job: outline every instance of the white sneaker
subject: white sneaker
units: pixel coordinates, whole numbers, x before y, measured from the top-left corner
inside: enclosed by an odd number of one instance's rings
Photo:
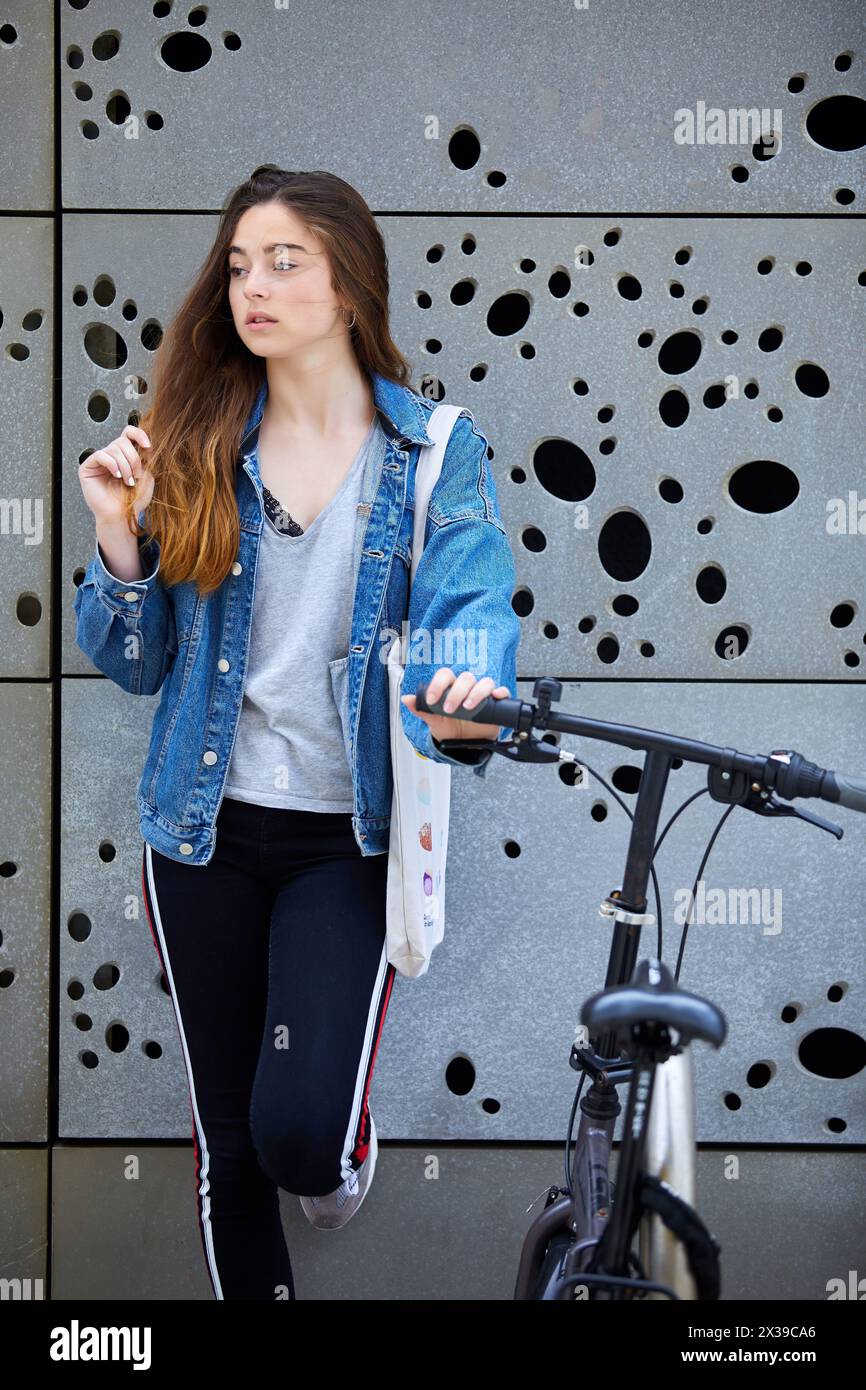
[[[358,1210],[369,1189],[374,1173],[378,1148],[375,1124],[370,1113],[370,1138],[367,1156],[358,1170],[354,1172],[334,1192],[321,1196],[303,1196],[299,1198],[301,1206],[310,1224],[319,1229],[332,1230],[344,1226]]]

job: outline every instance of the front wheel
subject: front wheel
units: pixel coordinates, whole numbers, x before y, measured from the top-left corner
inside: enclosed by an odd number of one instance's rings
[[[648,1122],[644,1163],[645,1170],[663,1181],[690,1206],[695,1207],[696,1165],[694,1122],[694,1094],[691,1055],[691,1048],[687,1046],[657,1067]],[[655,1213],[646,1213],[639,1222],[639,1254],[647,1279],[672,1289],[682,1300],[694,1300],[697,1296],[696,1285],[690,1271],[684,1246]],[[646,1299],[665,1300],[665,1294],[649,1292]]]

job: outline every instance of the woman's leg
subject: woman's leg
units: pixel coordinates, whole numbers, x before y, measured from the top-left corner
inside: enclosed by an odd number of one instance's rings
[[[216,1299],[278,1300],[295,1298],[291,1266],[281,1223],[277,1187],[259,1165],[250,1133],[249,1115],[252,1086],[261,1047],[267,997],[271,894],[258,870],[263,808],[225,798],[218,813],[215,855],[205,867],[186,865],[161,854],[145,843],[142,870],[145,901],[153,937],[171,994],[189,1087],[196,1163],[198,1221],[207,1267]]]
[[[318,1196],[334,1191],[366,1158],[369,1136],[368,1092],[395,971],[386,958],[385,921],[388,855],[362,856],[354,837],[350,815],[267,809],[263,827],[262,860],[275,889],[271,917],[267,1011],[251,1106],[252,1131],[262,1168],[282,1188],[297,1195]]]

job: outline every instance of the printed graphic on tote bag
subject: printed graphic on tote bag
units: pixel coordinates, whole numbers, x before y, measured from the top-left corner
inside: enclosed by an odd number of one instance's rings
[[[422,878],[424,901],[424,924],[426,930],[432,930],[439,918],[441,906],[438,892],[442,877],[441,868],[436,871],[435,893],[432,875],[425,870]],[[432,852],[433,839],[432,834],[432,827],[426,822],[421,831],[419,838],[423,848]],[[442,850],[443,831],[440,827],[439,838],[440,855]]]

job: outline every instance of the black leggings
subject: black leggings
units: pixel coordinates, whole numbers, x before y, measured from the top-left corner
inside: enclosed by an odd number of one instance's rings
[[[206,867],[183,864],[144,844],[142,868],[143,891],[152,934],[173,1003],[187,1077],[193,1124],[199,1229],[215,1299],[295,1299],[292,1269],[280,1218],[278,1188],[301,1196],[332,1193],[366,1158],[370,1129],[368,1091],[395,974],[385,949],[385,909],[388,854],[363,857],[352,832],[351,815],[270,808],[224,797],[218,812],[216,850]]]

